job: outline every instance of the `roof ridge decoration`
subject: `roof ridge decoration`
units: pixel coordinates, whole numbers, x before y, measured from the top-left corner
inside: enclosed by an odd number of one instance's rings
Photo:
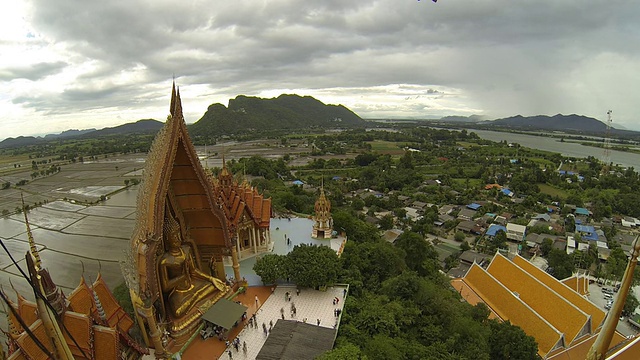
[[[22,210],[24,217],[27,231],[29,247],[30,249],[29,251],[33,259],[36,271],[39,271],[41,268],[41,260],[31,230],[29,222],[27,215],[27,209],[24,202],[24,198],[22,192],[21,195]]]

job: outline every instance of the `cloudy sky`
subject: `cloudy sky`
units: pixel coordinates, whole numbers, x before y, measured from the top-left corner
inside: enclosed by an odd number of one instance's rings
[[[166,119],[172,75],[181,88],[187,123],[196,122],[211,103],[224,103],[239,94],[273,97],[285,92],[313,96],[326,103],[342,103],[364,118],[431,118],[449,115],[482,115],[489,119],[514,115],[578,113],[604,120],[608,109],[613,110],[614,125],[640,130],[635,104],[640,98],[640,2],[633,0],[441,0],[437,3],[427,0],[272,0],[195,1],[131,0],[97,1],[73,0],[14,0],[4,2],[0,22],[0,138],[59,132],[71,128],[81,129],[113,126],[145,118]]]

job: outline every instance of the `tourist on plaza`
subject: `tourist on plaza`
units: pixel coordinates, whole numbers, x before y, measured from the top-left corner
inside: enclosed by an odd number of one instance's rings
[[[247,350],[247,346],[246,341],[243,341],[243,352],[245,355],[246,357]]]
[[[228,353],[229,359],[230,359],[234,358],[232,357],[232,353],[229,349]]]
[[[318,317],[317,321],[317,325],[320,326],[321,321]]]
[[[298,297],[300,293],[300,289],[298,287],[296,290],[297,295]]]
[[[344,290],[343,288],[343,298],[346,297],[347,291],[346,287]]]

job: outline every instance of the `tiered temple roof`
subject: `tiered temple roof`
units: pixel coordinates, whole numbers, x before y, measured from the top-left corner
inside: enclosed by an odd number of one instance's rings
[[[257,189],[252,187],[245,181],[239,183],[234,179],[232,174],[227,167],[223,158],[223,166],[220,173],[217,178],[212,178],[213,189],[218,202],[221,206],[227,220],[227,226],[232,237],[237,230],[245,212],[258,228],[269,229],[272,211],[270,198],[265,198],[259,193]]]
[[[88,358],[97,359],[119,359],[122,352],[128,352],[131,358],[138,358],[148,351],[129,336],[129,331],[134,323],[130,317],[117,302],[100,274],[96,280],[91,286],[82,278],[77,288],[70,294],[62,316],[61,324],[67,329],[75,341],[65,332],[64,338],[75,359],[85,359],[85,354]],[[9,359],[48,359],[47,355],[37,346],[35,340],[28,334],[14,315],[9,311],[8,319]],[[31,331],[53,353],[43,322],[38,312],[36,303],[25,298],[17,292],[17,303],[10,302],[17,314]]]
[[[525,259],[517,255],[512,261],[497,253],[486,270],[474,263],[464,278],[453,279],[452,284],[469,303],[474,304],[484,302],[495,316],[504,321],[508,320],[535,338],[539,345],[538,353],[542,358],[558,360],[584,358],[595,340],[605,317],[604,312],[580,294],[535,266]],[[631,342],[616,332],[610,345],[612,349],[625,346],[637,356],[636,349],[630,346]],[[633,343],[640,342],[634,339]]]

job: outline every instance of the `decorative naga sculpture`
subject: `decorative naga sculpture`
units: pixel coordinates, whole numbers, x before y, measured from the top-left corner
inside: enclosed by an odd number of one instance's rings
[[[222,281],[206,274],[197,267],[191,246],[183,241],[179,224],[170,214],[165,219],[165,247],[166,251],[158,263],[158,270],[162,292],[171,315],[175,319],[179,319],[186,315],[197,304],[219,291],[226,292],[228,289]]]

